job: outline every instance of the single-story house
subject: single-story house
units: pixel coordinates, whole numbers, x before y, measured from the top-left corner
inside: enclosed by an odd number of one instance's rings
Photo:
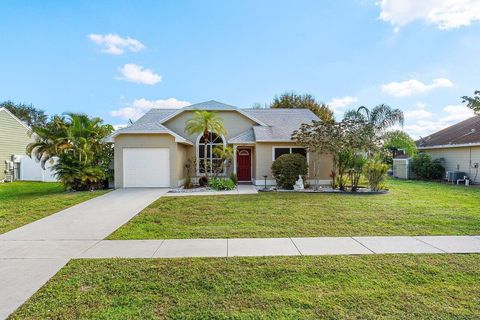
[[[39,162],[32,159],[26,155],[26,149],[29,143],[34,142],[35,138],[31,128],[19,119],[6,108],[2,107],[0,110],[0,181],[24,180],[35,181],[57,181],[52,170],[50,168],[53,163],[47,163],[46,170],[43,170]]]
[[[309,123],[313,120],[318,120],[317,116],[308,109],[244,109],[214,101],[208,101],[177,109],[152,109],[130,126],[116,131],[110,136],[115,146],[114,164],[115,168],[115,187],[177,187],[183,185],[186,174],[186,164],[193,158],[195,165],[193,178],[202,176],[204,168],[199,163],[216,161],[212,148],[219,145],[234,147],[233,163],[231,171],[236,174],[239,182],[248,182],[262,186],[265,182],[269,185],[275,185],[271,172],[272,162],[281,155],[291,153],[299,153],[307,157],[312,173],[312,164],[315,158],[322,164],[321,168],[316,168],[316,178],[322,183],[328,183],[331,166],[330,156],[309,154],[305,148],[293,142],[290,135],[304,123]],[[186,122],[191,119],[196,110],[207,110],[216,113],[222,120],[227,132],[226,136],[211,137],[208,148],[207,159],[204,159],[203,142],[202,134],[190,135],[185,132]],[[231,172],[224,172],[225,177]],[[313,173],[308,178],[313,179]]]
[[[479,170],[480,156],[480,115],[478,115],[439,131],[417,141],[418,149],[429,154],[434,158],[443,158],[446,171],[458,171],[463,172],[468,176],[476,183],[480,183],[480,174]]]

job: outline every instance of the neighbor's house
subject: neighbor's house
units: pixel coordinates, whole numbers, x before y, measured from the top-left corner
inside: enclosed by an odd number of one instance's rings
[[[208,147],[207,161],[215,161],[215,156],[211,151],[214,146],[233,146],[235,152],[231,169],[237,176],[240,182],[249,182],[263,186],[265,177],[268,185],[276,184],[270,171],[273,161],[281,155],[291,153],[299,153],[306,156],[311,168],[315,156],[322,165],[317,176],[321,183],[328,183],[331,166],[331,157],[311,155],[301,146],[295,144],[291,139],[292,132],[299,128],[302,123],[309,123],[313,120],[318,120],[317,116],[307,109],[243,109],[214,101],[209,101],[174,110],[170,109],[152,109],[132,125],[114,132],[112,139],[115,145],[115,187],[175,187],[183,185],[186,174],[185,165],[193,158],[196,164],[192,177],[203,176],[203,168],[200,164],[204,161],[203,142],[202,134],[190,135],[185,132],[186,122],[193,117],[195,110],[206,110],[217,113],[222,120],[227,131],[227,136],[212,137],[213,142]]]
[[[417,141],[418,149],[429,154],[434,158],[443,158],[446,171],[458,171],[463,172],[477,183],[480,183],[480,174],[479,170],[480,156],[480,116],[478,115],[430,135]]]
[[[26,149],[27,145],[35,140],[35,138],[31,128],[20,120],[7,109],[3,107],[0,110],[0,181],[7,180],[20,180],[43,181],[57,181],[52,172],[48,167],[45,171],[41,168],[40,164],[26,155]],[[48,162],[47,167],[52,165]]]

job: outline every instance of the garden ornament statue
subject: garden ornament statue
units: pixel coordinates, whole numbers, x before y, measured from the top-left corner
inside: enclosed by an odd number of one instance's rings
[[[304,190],[304,185],[303,180],[301,176],[302,175],[299,175],[299,179],[296,182],[294,186],[294,190]]]

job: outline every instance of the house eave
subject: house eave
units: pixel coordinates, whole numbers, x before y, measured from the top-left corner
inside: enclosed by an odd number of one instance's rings
[[[439,149],[450,148],[472,147],[480,146],[480,142],[475,143],[457,144],[440,145],[426,146],[422,147],[418,147],[419,150]]]
[[[166,134],[171,136],[175,138],[175,142],[177,143],[194,146],[192,142],[174,133],[165,131],[163,130],[137,130],[133,131],[126,131],[114,132],[109,138],[107,142],[114,142],[114,138],[122,134]]]

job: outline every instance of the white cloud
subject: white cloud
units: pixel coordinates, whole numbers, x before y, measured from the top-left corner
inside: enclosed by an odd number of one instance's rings
[[[418,80],[414,79],[398,82],[389,82],[391,83],[381,85],[381,90],[386,93],[397,97],[410,96],[414,94],[423,93],[439,88],[446,87],[452,87],[453,83],[449,79],[443,78],[438,78],[433,80],[431,84],[426,84]]]
[[[445,112],[446,116],[442,117],[439,121],[446,122],[459,122],[474,116],[474,111],[469,108],[463,105],[448,105],[442,110]]]
[[[338,98],[334,98],[326,104],[331,107],[334,111],[334,112],[341,113],[343,112],[343,108],[344,108],[358,101],[358,97],[348,96],[344,96],[346,97]]]
[[[137,52],[141,50],[146,48],[144,44],[137,40],[129,37],[123,38],[115,34],[108,34],[104,35],[98,34],[91,34],[87,37],[95,43],[103,47],[102,52],[116,55],[120,55],[124,53],[125,49],[127,49],[133,52]]]
[[[153,85],[161,81],[162,77],[154,72],[153,70],[145,68],[139,65],[133,64],[125,64],[122,68],[118,68],[122,76],[116,78],[120,80],[125,80],[131,82],[145,84],[149,85]]]
[[[433,114],[430,112],[426,110],[426,105],[422,103],[418,102],[420,103],[417,103],[417,108],[415,109],[405,111],[404,114],[405,119],[417,119],[415,120],[431,118]]]
[[[434,25],[440,29],[448,29],[457,28],[470,25],[472,22],[480,20],[480,1],[476,0],[380,0],[378,4],[381,8],[380,19],[391,23],[397,32],[402,27],[417,20],[421,20]]]
[[[153,100],[149,100],[142,98],[133,101],[131,105],[110,112],[110,116],[117,117],[127,120],[129,119],[136,120],[142,116],[146,112],[150,109],[154,108],[169,109],[178,109],[192,104],[190,102],[178,100],[174,98]]]
[[[416,138],[429,136],[428,135],[471,117],[474,115],[472,110],[463,105],[449,105],[444,107],[439,119],[435,121],[433,120],[419,120],[414,123],[406,125],[404,129],[411,135]]]

